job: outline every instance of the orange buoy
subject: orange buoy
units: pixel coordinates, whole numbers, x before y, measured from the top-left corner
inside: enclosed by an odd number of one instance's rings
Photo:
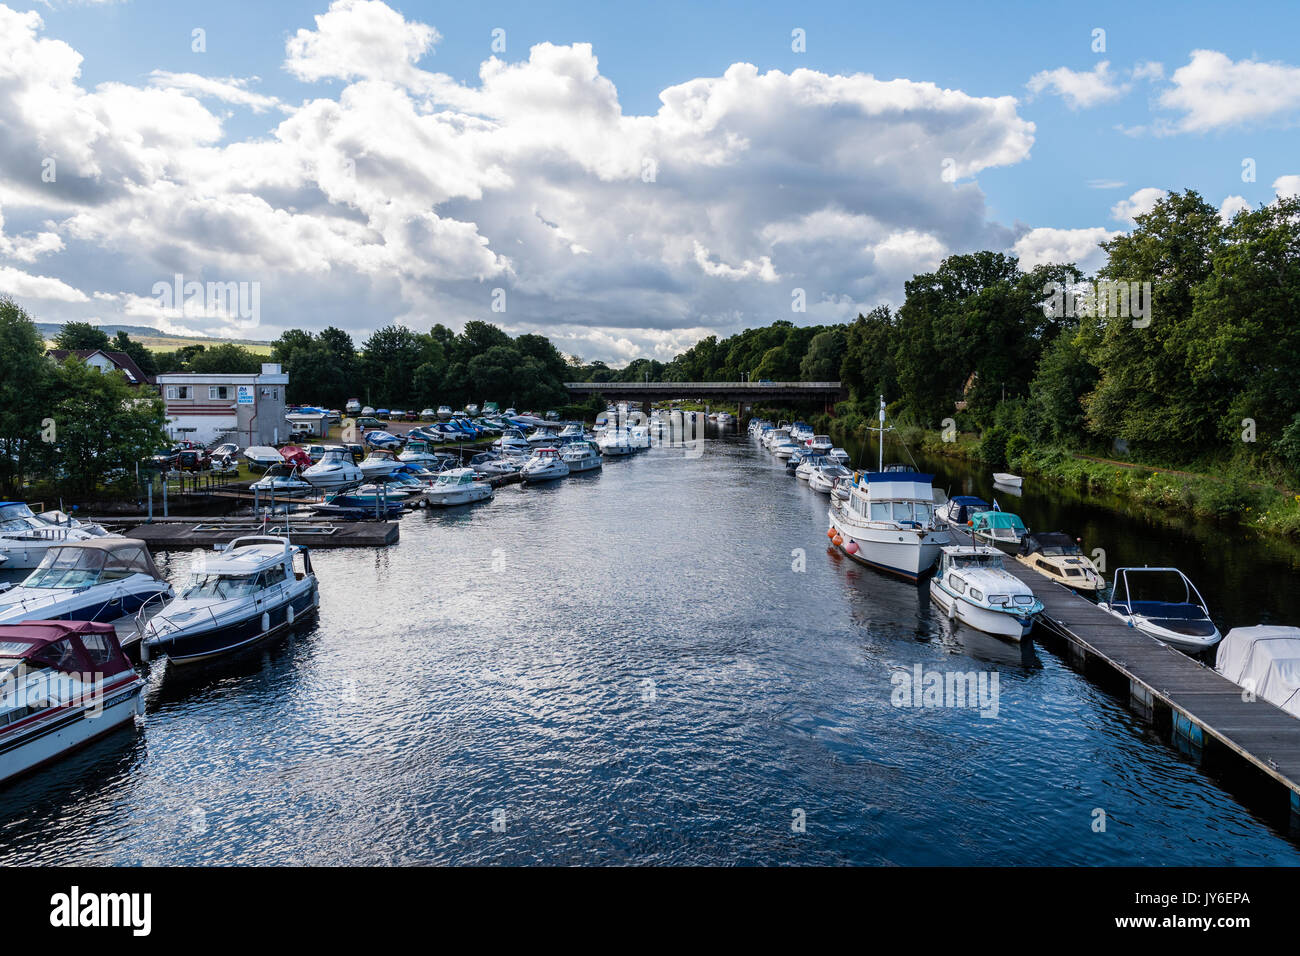
[[[834,538],[836,531],[835,527],[831,527],[827,532],[827,538]]]

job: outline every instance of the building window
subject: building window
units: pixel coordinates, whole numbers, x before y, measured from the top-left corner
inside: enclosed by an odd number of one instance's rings
[[[170,385],[166,387],[166,398],[169,400],[189,400],[192,396],[190,386],[184,386]]]
[[[219,385],[221,386],[209,386],[209,400],[228,400],[231,396],[231,386]]]

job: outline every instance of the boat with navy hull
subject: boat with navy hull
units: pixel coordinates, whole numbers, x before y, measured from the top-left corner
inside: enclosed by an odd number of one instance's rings
[[[259,644],[279,634],[316,612],[319,600],[317,581],[312,569],[309,551],[282,536],[252,536],[239,537],[214,556],[205,555],[197,561],[189,582],[178,597],[140,625],[142,661],[169,660],[174,667],[199,663]]]
[[[141,540],[122,537],[105,537],[57,546],[48,550],[38,567],[21,583],[0,593],[0,624],[34,620],[89,621],[113,623],[133,615],[160,595],[172,596],[171,584],[161,578],[145,543]]]
[[[126,658],[112,625],[80,621],[27,621],[20,624],[0,626],[0,784],[52,762],[130,723],[143,712],[144,681]]]

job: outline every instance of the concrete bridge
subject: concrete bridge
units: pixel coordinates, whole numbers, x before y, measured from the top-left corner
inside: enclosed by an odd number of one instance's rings
[[[848,397],[847,389],[838,382],[756,382],[593,382],[565,383],[565,388],[573,399],[583,399],[597,394],[610,401],[639,402],[647,414],[653,402],[678,399],[738,405],[741,419],[748,417],[755,404],[822,403],[829,412],[834,403]]]

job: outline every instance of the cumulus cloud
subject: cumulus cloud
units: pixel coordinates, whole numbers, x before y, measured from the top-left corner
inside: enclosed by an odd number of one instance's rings
[[[800,70],[763,72],[747,62],[666,88],[654,114],[628,115],[590,44],[538,44],[520,61],[487,58],[472,85],[423,69],[440,37],[434,27],[410,21],[379,0],[339,0],[285,42],[284,70],[313,87],[293,111],[255,91],[255,80],[154,72],[142,88],[115,82],[84,88],[78,51],[45,35],[41,18],[0,7],[0,128],[0,200],[23,212],[24,255],[40,256],[48,281],[91,290],[86,271],[115,277],[96,308],[179,329],[272,338],[285,328],[337,324],[361,335],[396,319],[418,328],[488,317],[513,333],[542,330],[572,354],[619,360],[644,351],[666,358],[708,332],[724,334],[790,314],[792,289],[805,289],[809,322],[838,321],[901,295],[903,281],[953,251],[1009,247],[1017,234],[991,220],[976,175],[1027,159],[1035,134],[1013,97],[982,97],[924,82]],[[148,291],[177,272],[194,281],[259,281],[264,325],[249,331],[232,316],[169,314]],[[264,135],[234,141],[205,101],[241,106],[275,120]],[[33,155],[57,158],[59,179],[47,186],[29,174]],[[66,296],[49,319],[84,317]],[[488,312],[496,287],[507,291],[507,312]],[[10,275],[24,289],[56,287]]]
[[[1275,180],[1272,185],[1278,198],[1287,198],[1296,196],[1300,196],[1300,175],[1284,175]]]
[[[1168,194],[1166,190],[1154,187],[1145,187],[1134,192],[1130,197],[1115,204],[1111,209],[1111,215],[1114,220],[1136,226],[1137,217],[1150,212],[1158,201]]]
[[[1230,195],[1225,198],[1221,204],[1219,212],[1220,219],[1225,223],[1230,221],[1239,212],[1251,209],[1251,203],[1240,195]]]
[[[1016,241],[1011,249],[1020,260],[1022,269],[1029,270],[1039,265],[1074,263],[1086,274],[1095,273],[1105,262],[1105,254],[1099,244],[1122,233],[1101,227],[1066,229],[1042,227],[1029,230]]]
[[[1183,114],[1174,122],[1173,129],[1182,132],[1204,132],[1208,130],[1294,119],[1300,107],[1300,68],[1280,63],[1246,59],[1234,61],[1222,52],[1200,49],[1192,51],[1189,63],[1177,69],[1171,76],[1172,86],[1158,96],[1158,105]]]
[[[1059,95],[1072,110],[1089,108],[1118,98],[1128,91],[1129,86],[1110,71],[1109,61],[1101,61],[1090,71],[1075,71],[1065,67],[1042,71],[1032,76],[1026,85],[1031,93],[1036,95],[1045,91]]]

